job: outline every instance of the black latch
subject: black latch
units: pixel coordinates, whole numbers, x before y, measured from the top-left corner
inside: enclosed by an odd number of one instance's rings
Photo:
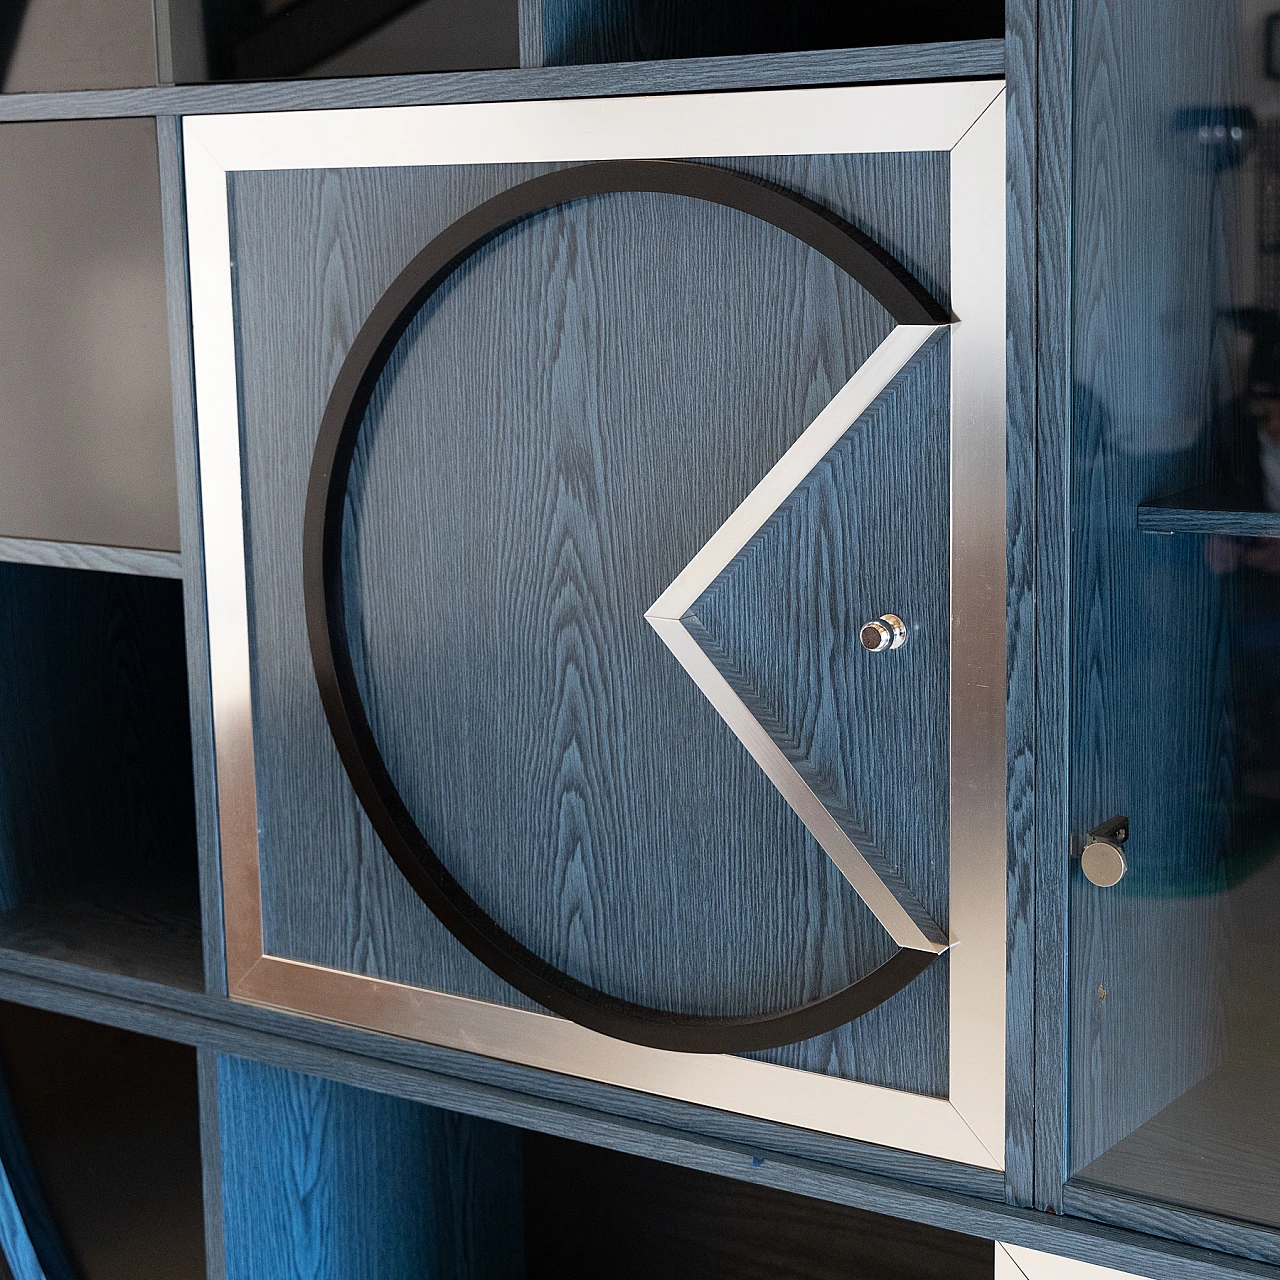
[[[1117,816],[1109,819],[1090,830],[1086,836],[1086,843],[1097,840],[1109,841],[1121,845],[1127,841],[1129,830],[1129,819],[1125,816]]]

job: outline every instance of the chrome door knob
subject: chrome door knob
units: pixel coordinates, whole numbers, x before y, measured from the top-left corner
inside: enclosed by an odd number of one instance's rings
[[[1110,888],[1118,884],[1127,872],[1127,864],[1122,848],[1111,840],[1099,839],[1086,844],[1081,855],[1082,869],[1086,878],[1097,887]]]
[[[906,626],[898,615],[886,614],[875,620],[865,623],[860,632],[860,640],[864,648],[871,652],[878,652],[888,649],[897,649],[905,644],[907,637]]]

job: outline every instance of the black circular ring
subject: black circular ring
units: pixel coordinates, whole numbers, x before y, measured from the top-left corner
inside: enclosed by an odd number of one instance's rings
[[[303,565],[306,618],[315,677],[334,742],[360,802],[395,863],[424,902],[459,941],[501,978],[546,1008],[587,1027],[622,1040],[667,1050],[731,1053],[771,1048],[813,1037],[855,1019],[899,991],[933,962],[933,953],[902,948],[880,967],[835,994],[786,1011],[743,1017],[687,1015],[631,1003],[591,987],[538,957],[494,921],[458,883],[430,846],[405,805],[381,755],[363,705],[348,646],[342,566],[342,532],[345,497],[356,444],[373,392],[397,343],[426,301],[461,264],[505,231],[553,207],[593,196],[628,192],[682,195],[739,210],[791,234],[843,269],[883,305],[898,324],[946,324],[947,313],[907,270],[874,242],[827,209],[794,192],[741,173],[711,165],[676,161],[603,161],[556,170],[510,188],[457,219],[412,260],[382,296],[358,334],[338,374],[322,420],[312,461],[304,520]]]

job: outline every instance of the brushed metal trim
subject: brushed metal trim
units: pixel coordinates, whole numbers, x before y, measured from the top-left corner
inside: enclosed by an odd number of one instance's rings
[[[1005,897],[1004,787],[1003,84],[983,81],[559,102],[486,104],[186,118],[184,128],[193,333],[229,991],[244,999],[827,1133],[995,1169],[1003,1168]],[[675,1054],[622,1044],[554,1018],[264,955],[261,913],[237,387],[226,185],[228,171],[595,159],[910,151],[951,150],[953,301],[953,443],[978,448],[978,460],[953,464],[953,538],[993,537],[984,554],[970,545],[953,554],[953,574],[964,574],[965,589],[953,593],[953,740],[972,744],[972,755],[952,750],[952,887],[951,1014],[951,1099],[935,1099],[737,1058]],[[999,634],[990,654],[975,650]]]
[[[1005,98],[1002,92],[951,151],[951,250],[953,323],[951,327],[951,578],[950,923],[957,945],[950,951],[950,1097],[991,1153],[1003,1153],[1005,1140],[1006,948],[1006,371]]]
[[[682,619],[714,581],[861,416],[946,327],[942,325],[899,325],[890,333],[665,590],[644,616],[865,904],[899,946],[938,954],[948,949],[948,938],[884,858],[869,842],[855,843],[831,814],[687,630]]]
[[[900,1147],[902,1133],[913,1134],[912,1151],[989,1168],[999,1167],[950,1102],[732,1056],[687,1054],[638,1046],[608,1037],[555,1017],[269,956],[251,970],[237,995],[273,1007],[323,1007],[327,1018],[561,1073],[571,1060],[573,1075],[883,1145]]]

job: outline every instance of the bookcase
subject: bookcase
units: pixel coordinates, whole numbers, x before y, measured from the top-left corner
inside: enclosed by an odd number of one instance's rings
[[[1160,935],[1161,972],[1120,978],[1078,856],[1125,766],[1086,750],[1089,675],[1068,645],[1088,563],[1111,585],[1146,571],[1113,525],[1088,519],[1089,478],[1120,485],[1124,537],[1254,536],[1273,517],[1220,494],[1210,450],[1122,473],[1075,362],[1093,339],[1073,300],[1090,280],[1098,325],[1159,304],[1159,288],[1124,259],[1110,283],[1081,273],[1118,251],[1098,227],[1134,217],[1137,193],[1101,184],[1112,153],[1088,140],[1146,118],[1130,65],[1190,76],[1190,5],[1174,4],[1152,50],[1097,36],[1112,16],[1104,0],[826,7],[635,0],[380,0],[359,10],[321,0],[29,0],[0,18],[0,1249],[16,1280],[125,1277],[661,1276],[1087,1277],[1099,1266],[1156,1278],[1280,1274],[1269,1157],[1220,1157],[1256,1193],[1239,1215],[1186,1189],[1205,1151],[1177,1152],[1186,1125],[1163,1109],[1226,1061],[1213,1011],[1223,954],[1203,939],[1235,916],[1205,903],[1190,948]],[[664,1031],[607,1036],[529,994],[538,967],[495,964],[397,860],[329,736],[311,680],[301,590],[307,463],[333,384],[375,305],[431,237],[487,199],[578,165],[708,160],[818,216],[888,274],[857,276],[820,235],[780,248],[803,220],[715,194],[696,219],[669,213],[688,192],[609,178],[630,204],[610,230],[569,208],[527,237],[567,300],[550,320],[514,218],[488,228],[470,270],[490,294],[441,291],[463,324],[445,348],[456,386],[430,382],[422,347],[392,366],[379,448],[423,401],[502,422],[546,390],[561,486],[535,536],[485,516],[539,469],[538,448],[508,436],[481,497],[448,524],[510,559],[559,546],[543,597],[560,630],[563,682],[609,680],[607,592],[597,602],[581,514],[612,475],[658,475],[629,400],[597,398],[587,376],[648,382],[640,402],[717,408],[713,376],[729,377],[752,445],[699,446],[663,483],[749,488],[894,329],[930,330],[850,415],[880,451],[836,433],[718,571],[723,593],[672,615],[722,678],[777,749],[768,782],[736,764],[727,800],[815,866],[762,905],[688,876],[723,936],[672,933],[654,973],[705,978],[691,1012],[731,1020],[765,983],[787,1004],[827,997],[891,950],[864,948],[846,975],[830,938],[900,912],[918,940],[950,912],[971,941],[865,1000],[859,1017],[773,1041],[755,1029],[712,1056]],[[929,650],[925,604],[903,623],[882,603],[883,656],[842,612],[828,627],[863,661],[918,659],[909,705],[875,692],[872,720],[835,730],[759,709],[788,625],[733,628],[782,591],[768,573],[831,556],[831,581],[888,543],[899,596],[928,585],[949,648]],[[815,828],[778,803],[806,792],[850,842],[857,786],[905,868],[864,920]],[[605,742],[628,694],[530,732],[574,741],[582,776],[528,774],[585,843],[608,788],[581,741]],[[207,255],[210,116],[255,147],[296,119],[312,161],[215,159],[224,256]],[[1233,782],[1206,796],[1151,782],[1170,830],[1195,830],[1205,859],[1234,837]],[[808,984],[788,988],[763,919],[807,894],[830,897],[823,925],[804,936]],[[562,965],[580,987],[592,940],[620,928],[586,858]],[[648,129],[784,131],[793,113],[819,141],[711,149],[634,140]],[[862,729],[910,793],[817,758],[827,731],[846,762]],[[1197,158],[1166,202],[1228,201],[1231,165]],[[207,284],[227,280],[231,378],[210,377]],[[410,453],[358,475],[360,492],[405,496],[432,468]],[[1228,618],[1200,550],[1169,552],[1197,611]],[[678,784],[757,751],[705,728]],[[531,308],[527,350],[503,366],[492,298]],[[1234,725],[1231,694],[1169,682],[1157,695]],[[620,948],[605,978],[644,1005],[646,961]],[[210,440],[213,402],[232,406],[233,484]],[[226,634],[242,625],[254,690],[226,681]],[[1132,1050],[1133,1073],[1091,1072],[1078,1030],[1115,1009],[1090,1042],[1109,1065]],[[1140,894],[1123,906],[1135,949],[1164,917]],[[835,665],[834,641],[803,679],[879,690]],[[1002,977],[965,979],[982,920]],[[999,1054],[965,1059],[968,1020],[999,1027]],[[523,892],[512,879],[471,888],[496,919]],[[466,451],[438,464],[435,498],[481,467]],[[963,799],[999,795],[995,834],[967,819]],[[609,821],[636,826],[622,754]],[[897,885],[919,867],[948,868],[917,904]],[[1166,219],[1170,252],[1207,228],[1189,212]],[[391,617],[403,592],[379,597],[376,555],[359,598]],[[1000,883],[966,879],[970,829]],[[700,351],[718,316],[733,314],[735,346]],[[492,757],[510,734],[502,720],[470,730]],[[950,653],[995,665],[968,691]],[[292,862],[279,853],[280,814],[298,813]],[[1185,662],[1206,665],[1203,628],[1186,626]],[[1244,1104],[1218,1084],[1207,1128]],[[786,587],[799,617],[827,578]],[[991,420],[1002,423],[994,452],[965,451]],[[645,518],[683,537],[679,502]],[[502,807],[470,779],[457,792],[473,807]],[[978,349],[963,322],[994,297]],[[239,547],[239,596],[227,590],[225,547]],[[988,153],[975,150],[998,103],[1002,133]],[[363,693],[381,676],[370,623]],[[994,704],[999,735],[965,733]],[[796,318],[788,308],[803,295],[828,319]],[[784,343],[752,342],[782,314]],[[659,901],[676,869],[635,894]],[[1142,868],[1142,821],[1125,851]]]

